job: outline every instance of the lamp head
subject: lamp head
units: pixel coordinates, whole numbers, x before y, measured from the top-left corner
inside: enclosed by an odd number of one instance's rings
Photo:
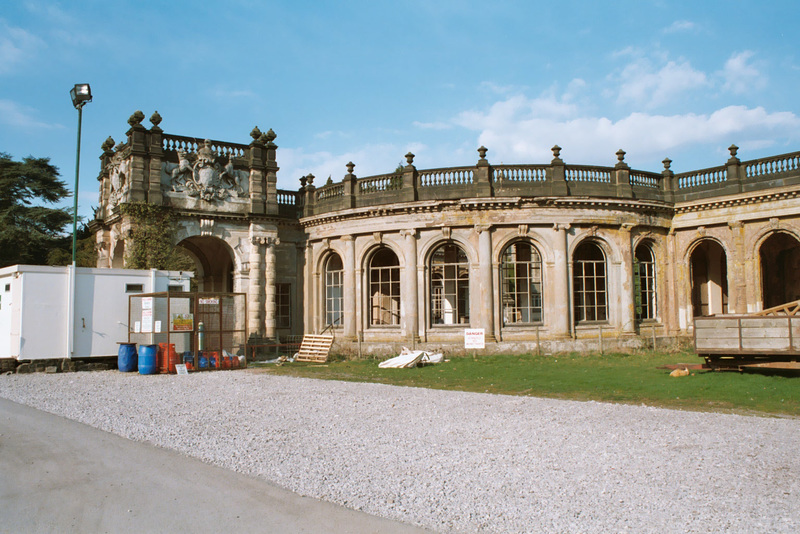
[[[76,109],[82,108],[85,103],[92,101],[91,89],[89,84],[75,84],[75,86],[71,89],[70,94],[73,104]]]

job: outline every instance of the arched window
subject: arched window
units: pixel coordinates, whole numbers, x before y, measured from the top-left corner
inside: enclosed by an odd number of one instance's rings
[[[459,246],[452,244],[445,244],[436,249],[430,260],[430,301],[431,324],[436,325],[469,324],[469,266],[466,254]]]
[[[542,269],[540,253],[529,243],[520,241],[513,243],[506,248],[502,255],[501,263],[502,311],[504,324],[515,324],[536,323],[542,321]]]
[[[338,254],[331,254],[325,263],[325,325],[342,325],[343,319],[343,279],[344,273],[342,260]]]
[[[382,248],[372,256],[369,266],[369,289],[371,310],[370,315],[370,325],[400,325],[400,270],[398,258],[394,252],[387,248]]]
[[[651,245],[643,243],[638,245],[635,252],[634,265],[634,292],[636,321],[652,320],[656,319],[656,314],[657,310],[656,305],[657,300],[655,266],[654,256]]]
[[[607,321],[608,316],[607,307],[606,270],[605,257],[602,250],[596,243],[587,242],[580,245],[575,251],[573,264],[574,312],[574,319],[576,323],[590,321]]]

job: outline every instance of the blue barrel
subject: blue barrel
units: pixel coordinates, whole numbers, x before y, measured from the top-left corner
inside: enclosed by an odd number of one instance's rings
[[[134,343],[121,343],[118,352],[118,369],[122,372],[132,372],[137,370],[138,362],[136,344]]]
[[[139,349],[138,364],[138,368],[139,374],[143,375],[156,374],[158,371],[157,361],[158,347],[157,345],[140,345]]]

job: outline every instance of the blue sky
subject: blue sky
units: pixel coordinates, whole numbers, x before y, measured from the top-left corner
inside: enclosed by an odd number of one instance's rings
[[[75,83],[91,83],[94,100],[84,108],[81,162],[80,213],[87,216],[97,203],[100,145],[109,136],[123,141],[129,115],[141,109],[147,118],[157,109],[165,132],[248,144],[253,126],[278,133],[278,188],[297,189],[300,176],[313,172],[319,185],[331,175],[336,182],[346,173],[345,164],[353,160],[359,177],[391,172],[410,150],[419,169],[475,164],[478,146],[486,145],[491,163],[549,163],[555,143],[568,164],[614,165],[619,147],[627,152],[626,161],[636,169],[660,171],[667,156],[676,172],[720,165],[728,158],[727,146],[736,143],[742,160],[800,150],[800,8],[795,1],[714,1],[618,0],[614,2],[466,1],[396,1],[227,0],[223,2],[85,0],[81,2],[9,1],[0,12],[0,150],[17,159],[27,156],[50,157],[71,189],[74,182],[77,115],[67,94]]]

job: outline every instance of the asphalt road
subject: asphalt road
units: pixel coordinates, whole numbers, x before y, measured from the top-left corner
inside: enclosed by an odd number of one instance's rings
[[[426,531],[299,495],[266,482],[203,463],[175,452],[128,440],[64,418],[0,398],[0,533],[72,532],[89,533],[163,532],[190,533],[232,531],[262,533],[409,533]]]

